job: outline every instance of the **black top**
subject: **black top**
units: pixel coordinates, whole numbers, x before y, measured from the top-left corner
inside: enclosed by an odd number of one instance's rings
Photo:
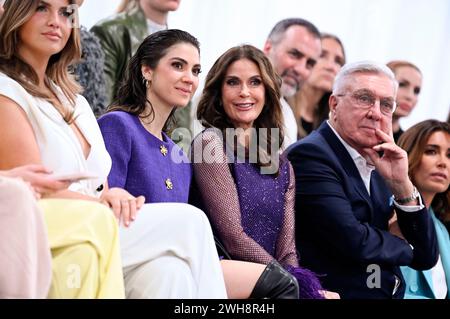
[[[301,118],[301,124],[303,128],[307,134],[308,135],[312,132],[314,128],[313,127],[313,122],[306,121],[304,118]]]
[[[400,137],[404,132],[401,128],[398,131],[393,133],[394,141],[397,143]]]

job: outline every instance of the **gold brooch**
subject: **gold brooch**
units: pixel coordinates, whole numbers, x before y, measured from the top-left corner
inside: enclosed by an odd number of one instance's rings
[[[161,152],[163,156],[167,156],[168,153],[168,149],[163,145],[161,145],[160,148],[160,152]]]
[[[172,190],[173,188],[173,182],[172,184],[171,179],[167,178],[165,182],[167,190]]]

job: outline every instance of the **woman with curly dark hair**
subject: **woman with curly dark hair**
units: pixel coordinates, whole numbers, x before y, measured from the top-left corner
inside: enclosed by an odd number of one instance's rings
[[[190,157],[193,162],[195,179],[203,206],[219,238],[232,259],[255,262],[266,264],[276,261],[296,277],[300,288],[300,298],[338,297],[334,293],[323,292],[318,279],[312,272],[299,267],[294,238],[294,221],[295,179],[291,165],[285,157],[280,155],[280,149],[283,142],[282,117],[280,101],[280,89],[281,81],[270,62],[263,52],[250,45],[241,45],[229,49],[217,60],[207,75],[205,86],[197,111],[197,117],[206,129],[194,139]]]

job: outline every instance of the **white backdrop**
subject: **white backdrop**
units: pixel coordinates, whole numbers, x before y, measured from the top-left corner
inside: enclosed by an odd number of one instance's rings
[[[314,23],[320,30],[338,35],[342,40],[346,49],[347,61],[366,60],[374,60],[385,63],[393,59],[404,59],[415,63],[422,71],[424,78],[422,90],[417,107],[409,117],[403,120],[402,127],[407,128],[417,122],[429,118],[445,120],[450,110],[450,0],[254,0],[182,0],[180,8],[169,15],[169,27],[186,30],[198,38],[201,43],[202,80],[217,57],[230,47],[243,43],[249,43],[261,48],[270,30],[277,21],[289,17],[302,17]],[[80,11],[81,23],[88,27],[114,12],[120,0],[86,0]]]

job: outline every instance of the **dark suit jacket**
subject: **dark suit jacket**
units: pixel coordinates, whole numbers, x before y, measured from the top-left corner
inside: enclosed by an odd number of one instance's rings
[[[409,243],[389,233],[388,222],[393,212],[391,193],[383,179],[375,170],[371,177],[371,196],[367,191],[355,164],[347,150],[325,121],[317,131],[291,146],[287,151],[295,172],[296,180],[296,242],[301,264],[321,275],[323,285],[326,289],[340,293],[341,298],[403,298],[405,287],[399,265],[408,265],[415,269],[428,269],[435,265],[438,255],[436,236],[430,216],[425,208],[417,212],[405,212],[396,208],[399,224],[402,232]],[[398,291],[393,295],[396,278],[402,280]]]

